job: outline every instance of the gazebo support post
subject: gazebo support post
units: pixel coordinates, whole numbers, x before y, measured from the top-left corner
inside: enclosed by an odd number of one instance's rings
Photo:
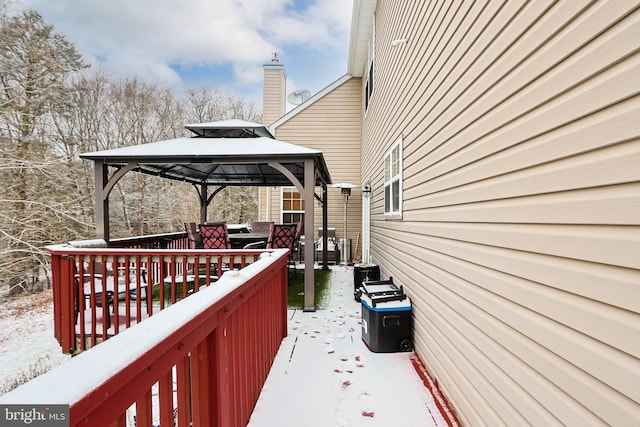
[[[105,188],[108,183],[108,168],[104,161],[96,160],[94,167],[95,179],[94,177],[95,187],[95,210],[96,232],[96,238],[103,239],[108,243],[110,231],[109,226],[109,209],[108,192],[105,192]]]
[[[314,271],[314,261],[315,249],[313,244],[314,238],[314,209],[315,201],[314,197],[315,175],[315,163],[312,159],[304,159],[304,193],[303,197],[305,204],[304,225],[305,247],[304,292],[304,312],[315,312],[315,294]]]
[[[304,217],[304,230],[305,242],[313,242],[314,234],[314,215],[316,172],[314,159],[303,159],[304,166],[303,183],[300,182],[293,173],[286,168],[282,163],[276,162],[269,162],[268,165],[274,169],[279,171],[288,178],[293,185],[297,188],[305,202]],[[315,312],[315,307],[314,256],[315,248],[313,244],[305,244],[304,296],[304,312]]]
[[[323,233],[322,250],[322,270],[328,270],[328,195],[326,182],[322,184],[322,207],[323,211],[322,220]]]
[[[208,185],[206,184],[202,184],[199,192],[200,212],[200,223],[205,223],[207,220],[207,209],[208,205],[207,201]]]
[[[206,223],[207,219],[207,210],[209,205],[215,196],[226,187],[226,185],[222,185],[217,188],[211,195],[208,195],[208,187],[209,187],[206,183],[202,183],[199,188],[195,183],[193,185],[198,195],[200,206],[200,223]]]

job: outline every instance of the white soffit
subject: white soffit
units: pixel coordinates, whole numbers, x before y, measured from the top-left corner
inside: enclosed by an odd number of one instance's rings
[[[349,53],[347,73],[355,77],[362,77],[368,54],[368,42],[371,35],[376,2],[375,0],[354,0],[351,29]]]

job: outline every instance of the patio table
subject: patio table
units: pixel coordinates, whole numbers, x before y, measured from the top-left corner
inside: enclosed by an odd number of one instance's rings
[[[236,234],[229,234],[229,238],[231,245],[232,249],[242,249],[246,245],[250,243],[261,242],[268,242],[269,234],[255,233],[238,233]]]

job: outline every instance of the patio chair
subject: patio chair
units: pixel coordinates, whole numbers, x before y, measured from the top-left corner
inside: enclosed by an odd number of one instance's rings
[[[296,224],[296,232],[294,240],[294,244],[292,253],[290,255],[290,261],[294,268],[294,273],[297,277],[297,269],[295,263],[295,259],[296,253],[300,260],[300,251],[302,250],[301,245],[301,238],[304,232],[304,223],[301,221]]]
[[[327,232],[327,250],[329,255],[333,258],[333,262],[337,263],[340,258],[339,253],[339,249],[336,240],[336,230],[332,227],[328,227]],[[321,260],[323,251],[323,241],[324,232],[322,227],[318,227],[318,239],[315,243],[315,248],[316,262],[319,262]]]
[[[251,233],[256,234],[264,234],[268,235],[270,232],[271,225],[275,223],[273,221],[269,222],[259,221],[253,221],[251,224]]]
[[[212,222],[199,225],[200,234],[203,244],[203,249],[229,249],[231,248],[229,236],[226,222]]]
[[[97,307],[103,307],[103,298],[102,294],[106,292],[106,307],[103,313],[107,328],[111,327],[111,315],[113,305],[118,303],[124,295],[128,292],[131,298],[137,298],[137,294],[138,284],[135,272],[135,268],[130,268],[130,276],[127,284],[126,278],[118,274],[104,273],[95,272],[93,276],[86,272],[82,276],[82,280],[80,280],[80,275],[76,273],[77,289],[82,289],[83,297],[89,304],[85,304],[85,307],[90,307],[90,302],[93,288],[93,293]],[[146,275],[146,269],[140,268],[140,280],[141,300],[143,300],[148,310],[149,304],[149,298],[148,285]],[[76,312],[76,320],[79,313],[79,295],[77,295]],[[97,272],[102,269],[96,268]]]
[[[264,249],[266,246],[266,242],[262,241],[257,241],[255,242],[249,243],[244,246],[243,249]]]
[[[299,242],[302,235],[303,235],[304,231],[304,222],[302,221],[300,221],[296,223],[296,234],[295,238],[297,242]]]
[[[231,249],[231,245],[226,222],[207,222],[207,223],[199,225],[200,235],[202,239],[204,249]],[[221,270],[228,270],[229,266],[224,262],[221,266]],[[218,263],[212,263],[213,268],[218,271]]]
[[[294,260],[293,255],[296,244],[296,237],[298,230],[298,224],[272,224],[270,230],[267,246],[268,249],[286,248],[290,250],[289,257],[289,264],[294,264]]]
[[[185,222],[184,224],[188,239],[189,243],[189,249],[202,249],[204,248],[202,239],[198,231],[198,228],[195,222]]]
[[[97,306],[102,308],[106,326],[109,329],[111,325],[111,307],[118,301],[120,296],[128,293],[135,298],[138,286],[142,293],[142,298],[145,302],[148,310],[149,304],[148,286],[145,267],[139,267],[140,282],[139,286],[135,267],[123,267],[114,272],[112,266],[95,261],[93,275],[89,273],[89,265],[82,264],[82,270],[76,262],[75,271],[76,290],[75,295],[75,307],[76,322],[78,321],[80,306],[80,292],[85,301],[91,301],[92,292]],[[107,248],[105,240],[97,240],[70,241],[68,245],[78,248]],[[123,275],[125,271],[129,272],[128,281]],[[103,300],[106,300],[106,307],[103,307]],[[102,298],[104,293],[107,298]],[[84,307],[90,307],[86,303]],[[82,278],[79,272],[82,271]]]

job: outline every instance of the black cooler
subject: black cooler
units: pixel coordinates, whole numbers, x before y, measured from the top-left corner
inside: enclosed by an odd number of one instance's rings
[[[412,315],[411,311],[412,307],[409,297],[405,295],[402,287],[398,288],[390,277],[390,280],[364,282],[360,292],[360,299],[362,306],[362,339],[372,352],[385,352],[408,351],[412,350],[411,329]]]
[[[360,293],[358,292],[364,281],[376,281],[380,280],[380,270],[378,265],[374,264],[354,264],[354,297],[356,301],[360,302]]]

